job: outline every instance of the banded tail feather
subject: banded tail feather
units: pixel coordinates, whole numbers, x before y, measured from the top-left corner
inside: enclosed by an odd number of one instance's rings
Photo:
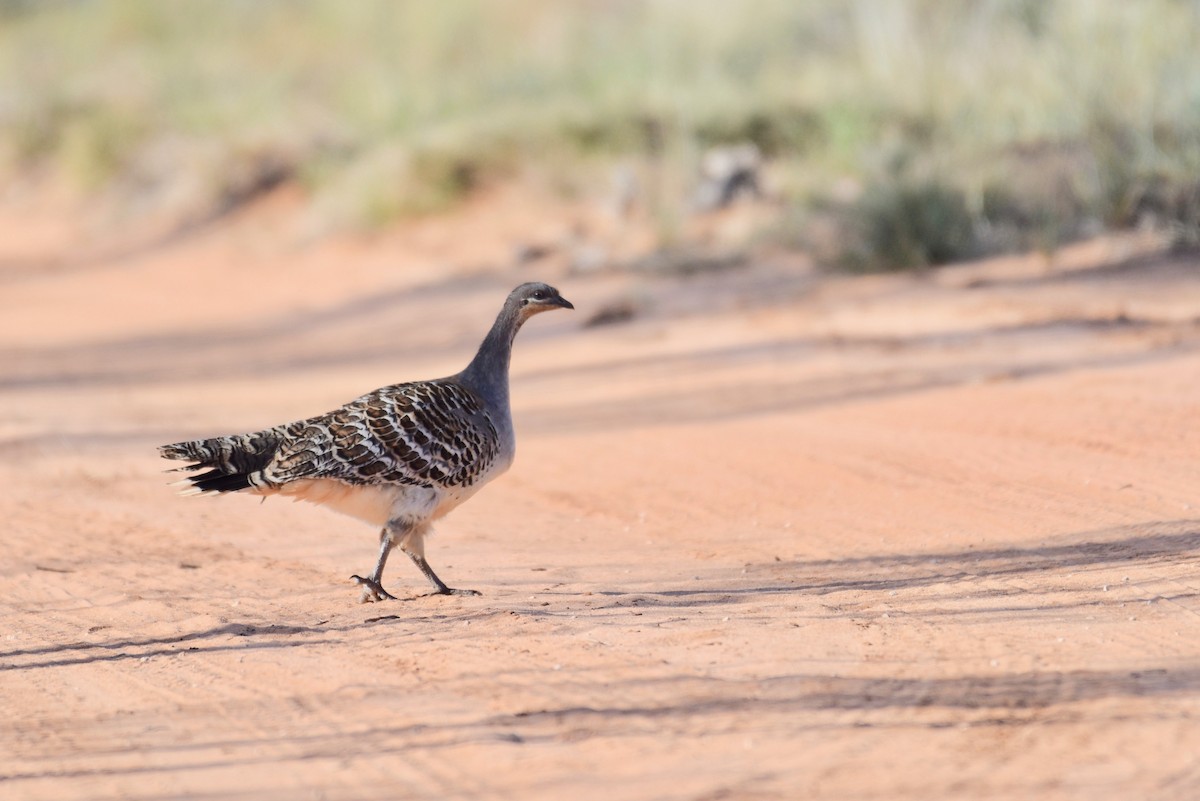
[[[160,446],[159,453],[165,459],[193,462],[175,470],[196,473],[188,476],[180,483],[185,485],[184,494],[199,494],[232,492],[266,485],[262,472],[272,461],[284,440],[284,426],[253,433],[186,441]]]

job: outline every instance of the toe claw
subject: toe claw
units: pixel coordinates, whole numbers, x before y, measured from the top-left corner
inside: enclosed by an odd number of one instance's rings
[[[386,600],[395,600],[395,597],[382,588],[378,582],[357,575],[353,575],[350,579],[360,586],[361,589],[359,599],[360,604]]]
[[[435,591],[429,595],[444,595],[467,596],[482,596],[481,592],[471,589],[462,589],[446,587]]]

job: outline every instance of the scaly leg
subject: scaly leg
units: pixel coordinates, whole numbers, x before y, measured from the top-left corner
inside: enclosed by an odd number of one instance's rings
[[[384,569],[389,554],[395,543],[390,534],[389,530],[386,526],[381,532],[380,538],[381,542],[377,563],[370,578],[364,578],[358,575],[354,575],[350,578],[361,587],[359,603],[366,603],[385,600],[386,599],[395,600],[395,597],[383,589],[381,582]]]
[[[434,594],[449,595],[478,596],[482,594],[476,590],[450,588],[438,577],[426,560],[424,554],[424,534],[428,530],[428,526],[419,526],[414,528],[401,539],[399,543],[402,549],[434,587]]]

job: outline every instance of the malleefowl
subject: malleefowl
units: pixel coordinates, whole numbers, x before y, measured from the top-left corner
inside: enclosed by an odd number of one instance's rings
[[[329,413],[251,433],[196,440],[160,446],[163,458],[192,462],[177,470],[190,471],[183,494],[214,494],[240,491],[261,495],[280,495],[323,505],[382,527],[377,564],[369,577],[351,576],[361,588],[360,603],[395,598],[382,587],[383,572],[390,551],[397,546],[410,557],[439,594],[478,595],[477,591],[451,589],[435,573],[425,559],[424,540],[432,524],[509,468],[516,452],[509,398],[509,366],[513,339],[524,322],[537,313],[574,306],[545,283],[524,283],[512,291],[471,363],[462,371],[449,377],[387,386],[362,396]]]

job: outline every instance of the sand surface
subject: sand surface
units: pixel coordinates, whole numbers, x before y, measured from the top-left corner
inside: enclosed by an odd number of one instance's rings
[[[376,241],[277,247],[254,218],[148,248],[74,258],[68,226],[7,210],[0,229],[0,419],[0,706],[0,796],[6,799],[922,799],[1197,799],[1200,789],[1200,261],[1194,256],[1146,256],[1138,239],[1099,239],[1044,258],[1000,259],[921,275],[823,279],[797,258],[766,254],[744,269],[689,277],[567,274],[553,261],[503,268],[521,219],[497,230],[424,224]],[[412,565],[393,559],[386,583],[403,601],[359,606],[348,576],[371,569],[377,533],[353,519],[283,500],[176,498],[153,446],[187,437],[252,429],[324,411],[378,385],[451,373],[465,363],[509,287],[530,277],[552,280],[579,310],[535,318],[518,338],[512,377],[519,454],[513,470],[441,523],[428,557],[449,584],[481,590],[481,597],[430,597]],[[583,328],[582,321],[619,298],[641,311],[631,322]]]

